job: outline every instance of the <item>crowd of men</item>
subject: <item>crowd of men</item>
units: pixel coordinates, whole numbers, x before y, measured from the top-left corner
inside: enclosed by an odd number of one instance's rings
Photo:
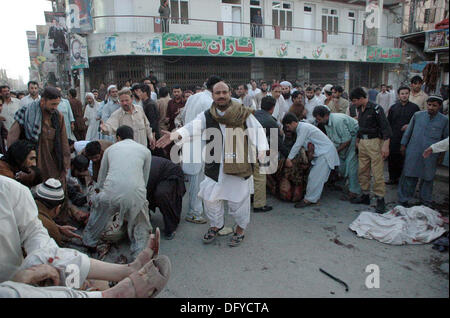
[[[20,99],[12,97],[9,86],[1,86],[0,129],[0,226],[11,228],[11,234],[0,240],[0,263],[8,268],[0,280],[0,295],[61,295],[72,297],[154,296],[164,287],[170,272],[170,260],[158,254],[159,228],[153,236],[150,211],[159,210],[163,217],[165,239],[174,239],[182,212],[182,201],[188,184],[189,195],[185,220],[195,224],[210,224],[202,239],[205,244],[213,242],[219,234],[225,234],[224,217],[226,208],[236,223],[228,244],[232,247],[239,246],[244,240],[251,213],[269,212],[274,208],[267,205],[267,191],[279,199],[294,202],[297,209],[318,204],[325,188],[342,190],[342,199],[355,204],[371,205],[371,191],[376,199],[376,213],[385,213],[386,184],[397,185],[398,203],[410,207],[418,183],[420,204],[433,207],[432,189],[440,152],[448,150],[448,96],[428,95],[422,90],[423,80],[417,76],[411,79],[411,86],[400,86],[396,91],[382,84],[380,92],[358,86],[348,93],[339,85],[292,84],[287,81],[251,81],[232,88],[223,78],[212,75],[200,86],[188,91],[177,85],[169,88],[152,74],[136,84],[129,80],[121,86],[103,84],[85,95],[83,100],[77,99],[77,89],[69,89],[67,100],[59,87],[45,87],[42,91],[36,82],[28,82],[28,94]],[[59,278],[48,264],[58,260],[66,265],[75,262],[81,269],[80,287],[92,279],[120,282],[112,288],[106,287],[97,294],[60,289],[34,290],[26,286],[32,282],[59,282]],[[99,259],[103,259],[113,243],[125,237],[131,242],[130,251],[134,262],[129,266],[105,263],[64,247],[66,243],[76,241]],[[33,241],[25,249],[27,256],[23,262],[20,242]],[[384,161],[388,163],[389,179],[385,180]],[[73,224],[83,229],[81,234]],[[9,216],[3,222],[2,214]]]

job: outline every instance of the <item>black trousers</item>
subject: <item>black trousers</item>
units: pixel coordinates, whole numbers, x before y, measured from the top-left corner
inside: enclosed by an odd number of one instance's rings
[[[164,33],[168,33],[169,31],[169,18],[161,18],[162,32]]]
[[[184,193],[182,194],[177,191],[177,180],[164,180],[158,183],[156,190],[148,199],[149,203],[149,208],[155,211],[155,208],[158,207],[163,216],[164,223],[165,227],[164,231],[166,235],[168,235],[175,231],[179,223],[182,210],[182,198]]]
[[[389,158],[388,156],[388,161],[389,179],[392,181],[397,181],[400,179],[402,172],[404,164],[404,158],[400,152],[398,151],[390,151]]]

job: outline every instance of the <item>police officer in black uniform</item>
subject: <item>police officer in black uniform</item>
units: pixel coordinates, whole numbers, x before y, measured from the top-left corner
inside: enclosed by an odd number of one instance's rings
[[[389,145],[392,132],[382,107],[373,103],[368,100],[367,94],[361,86],[353,90],[350,95],[350,100],[357,107],[359,128],[356,143],[358,151],[359,166],[358,171],[359,182],[363,192],[361,196],[351,200],[352,203],[370,205],[370,193],[371,173],[373,177],[373,192],[377,199],[376,213],[385,213],[385,203],[384,198],[385,194],[384,165],[384,160],[389,156]]]

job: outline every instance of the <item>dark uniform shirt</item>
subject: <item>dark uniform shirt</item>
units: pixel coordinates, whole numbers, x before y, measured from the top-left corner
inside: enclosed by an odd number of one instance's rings
[[[156,104],[154,101],[149,98],[147,100],[143,101],[143,109],[146,116],[150,124],[151,129],[152,127],[152,132],[155,132],[155,135],[156,139],[160,139],[159,115]]]
[[[278,151],[286,158],[288,157],[289,153],[289,149],[284,145],[283,138],[280,131],[279,130],[276,120],[271,114],[264,110],[257,110],[254,115],[264,129],[265,129],[267,140],[270,147],[270,129],[277,129],[278,131]]]
[[[390,107],[388,115],[388,121],[392,130],[392,136],[390,144],[391,151],[395,150],[400,151],[400,145],[404,132],[400,130],[404,125],[408,125],[413,115],[418,111],[421,111],[418,105],[409,101],[403,106],[400,101]]]
[[[356,138],[363,139],[380,138],[386,140],[392,137],[392,131],[389,125],[389,123],[385,115],[382,107],[373,103],[369,101],[366,106],[365,110],[361,113],[362,106],[358,108],[358,116],[359,130]]]

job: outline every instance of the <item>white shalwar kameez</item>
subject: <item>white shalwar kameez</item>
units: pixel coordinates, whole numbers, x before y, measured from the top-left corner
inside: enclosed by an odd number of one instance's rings
[[[310,202],[315,203],[320,199],[324,185],[327,181],[330,173],[335,167],[340,165],[339,157],[336,148],[330,139],[319,129],[315,126],[305,122],[299,122],[296,131],[297,135],[297,139],[290,152],[288,159],[293,160],[303,146],[306,150],[308,143],[312,143],[314,146],[314,157],[311,163],[312,164],[312,168],[309,173],[305,199]]]
[[[320,100],[320,99],[315,96],[311,99],[305,98],[305,108],[307,112],[306,115],[306,121],[309,123],[314,123],[315,121],[315,117],[314,119],[313,112],[315,107],[323,104]]]
[[[284,95],[280,95],[278,99],[276,101],[275,107],[272,115],[277,121],[280,127],[281,127],[281,123],[284,116],[289,110],[289,108],[283,96]],[[269,93],[268,95],[271,96],[273,96]]]
[[[182,168],[184,173],[186,174],[189,181],[189,209],[187,216],[194,216],[199,219],[203,213],[203,206],[202,201],[198,196],[200,184],[204,179],[204,164],[200,158],[196,158],[198,162],[194,162],[194,154],[197,149],[195,147],[195,142],[203,146],[206,142],[198,140],[193,141],[185,145],[184,149],[189,149],[190,156],[186,159],[188,160],[182,162]],[[206,90],[189,97],[185,106],[183,109],[185,111],[184,116],[184,123],[192,122],[198,115],[210,108],[213,102],[211,91]]]
[[[83,233],[83,243],[88,246],[95,247],[101,236],[105,234],[106,226],[115,213],[119,212],[117,225],[120,229],[127,220],[128,236],[131,242],[131,252],[135,255],[143,249],[148,240],[151,227],[149,220],[147,194],[146,188],[149,176],[151,163],[151,152],[144,146],[130,139],[126,139],[108,147],[103,156],[98,177],[98,185],[100,192],[92,197],[92,211],[87,225]]]
[[[75,277],[71,268],[76,267],[79,271],[78,279],[73,281],[74,287],[82,286],[88,275],[90,268],[90,261],[88,256],[73,249],[60,248],[50,236],[38,217],[38,209],[29,189],[14,180],[0,175],[0,233],[0,298],[13,297],[49,297],[68,298],[91,297],[101,297],[101,293],[78,291],[65,286],[66,280]],[[49,264],[59,270],[61,286],[43,288],[10,281],[17,272],[40,264]],[[24,260],[22,252],[22,245],[27,255]]]
[[[99,134],[99,130],[100,120],[97,120],[97,113],[100,107],[100,106],[98,102],[94,102],[94,106],[88,105],[87,103],[85,107],[84,118],[87,118],[86,126],[88,127],[85,139],[89,141],[98,140]]]
[[[218,183],[207,176],[201,183],[198,195],[203,201],[206,215],[210,221],[210,226],[220,228],[224,225],[224,201],[228,201],[228,207],[229,213],[234,219],[237,225],[245,230],[250,220],[250,178],[247,179],[223,173],[223,157],[222,155],[218,179]],[[269,146],[267,140],[264,130],[256,118],[251,114],[246,121],[250,143],[254,145],[259,152],[269,150]],[[182,137],[181,142],[185,142],[196,134],[201,133],[206,129],[206,120],[204,112],[198,115],[194,121],[192,121],[177,131]],[[224,146],[224,142],[226,138],[226,126],[223,124],[219,124],[223,136],[222,145],[223,149],[222,154],[225,153]],[[194,123],[202,128],[194,133]],[[225,113],[218,110],[218,115],[223,116]]]

